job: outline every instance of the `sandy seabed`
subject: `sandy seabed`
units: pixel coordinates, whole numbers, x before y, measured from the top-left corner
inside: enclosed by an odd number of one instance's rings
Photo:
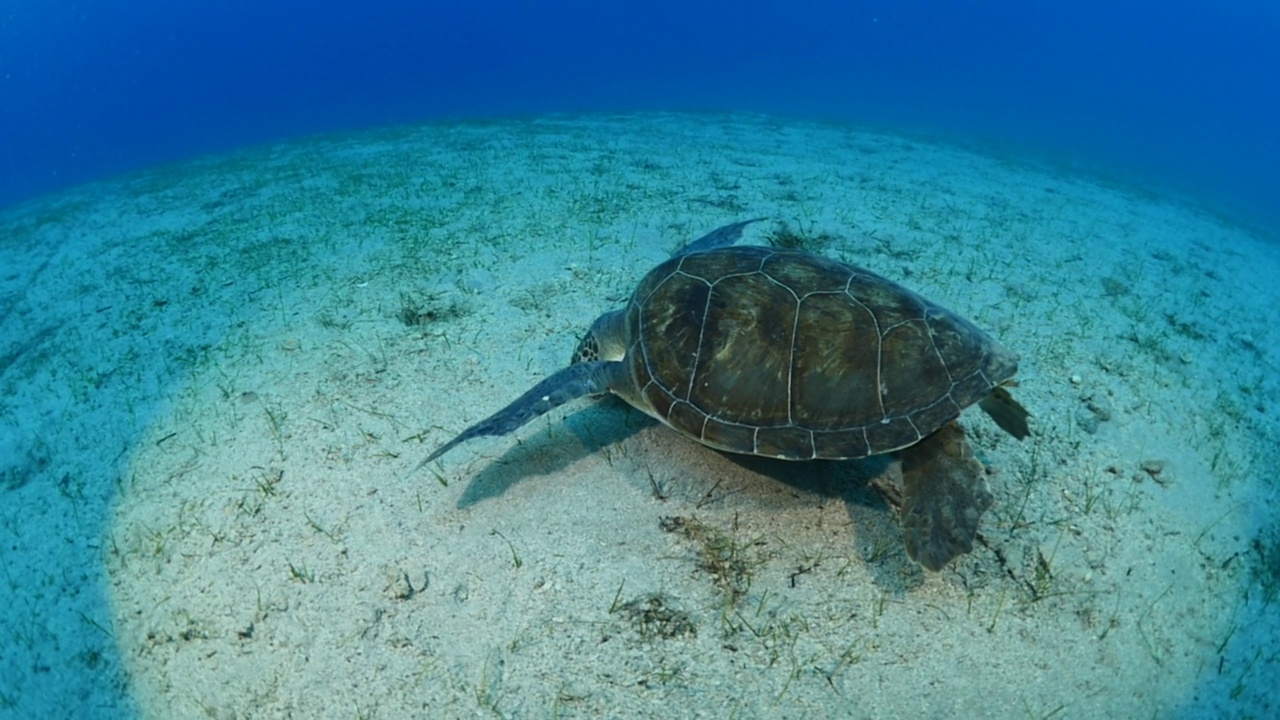
[[[895,134],[745,115],[650,114],[431,125],[301,141],[151,170],[43,199],[0,213],[0,536],[4,543],[0,715],[19,717],[761,717],[1275,717],[1280,711],[1280,531],[1278,527],[1280,246],[1191,205],[1045,165]],[[622,305],[638,278],[683,243],[725,223],[761,215],[743,242],[792,235],[815,251],[872,269],[970,318],[1022,356],[1017,395],[1033,414],[1034,437],[1018,443],[973,410],[963,417],[996,494],[976,550],[933,575],[907,559],[896,517],[865,481],[894,467],[885,461],[788,463],[729,457],[693,444],[615,400],[577,401],[505,438],[476,440],[419,469],[429,451],[565,364],[583,331],[600,312]]]

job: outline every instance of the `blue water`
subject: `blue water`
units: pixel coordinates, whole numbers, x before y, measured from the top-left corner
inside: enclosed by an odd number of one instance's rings
[[[306,134],[442,118],[628,109],[744,109],[920,130],[1005,145],[1196,197],[1247,220],[1280,228],[1280,81],[1280,5],[1264,0],[1028,3],[1024,0],[855,2],[730,0],[619,2],[600,0],[469,0],[372,0],[368,2],[105,0],[9,1],[0,6],[0,207],[72,185],[160,162]]]

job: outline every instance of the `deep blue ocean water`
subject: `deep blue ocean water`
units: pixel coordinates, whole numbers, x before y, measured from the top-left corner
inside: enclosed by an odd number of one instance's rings
[[[735,109],[897,127],[1004,145],[1197,196],[1246,220],[1280,228],[1280,81],[1280,5],[1262,0],[1029,3],[1022,0],[861,2],[725,0],[548,0],[531,4],[509,0],[372,0],[366,2],[103,0],[8,0],[0,5],[0,207],[93,179],[190,156],[315,133],[444,118],[630,109]]]

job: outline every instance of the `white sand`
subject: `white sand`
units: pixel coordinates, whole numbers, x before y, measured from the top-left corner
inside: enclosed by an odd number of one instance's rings
[[[648,115],[431,126],[309,141],[163,168],[30,204],[0,215],[0,463],[4,557],[0,715],[196,717],[1275,717],[1280,710],[1280,554],[1275,471],[1280,465],[1280,337],[1276,330],[1280,247],[1191,207],[1062,170],[881,133],[749,116]],[[1034,413],[1035,437],[1017,443],[975,411],[964,418],[992,477],[996,503],[982,524],[986,544],[935,575],[907,560],[895,518],[862,481],[884,463],[768,463],[727,458],[689,442],[615,401],[579,401],[507,438],[475,440],[415,473],[426,453],[564,364],[585,327],[676,246],[724,223],[759,215],[746,240],[761,243],[780,221],[810,236],[831,235],[824,252],[878,271],[973,319],[1023,356],[1017,397]],[[665,532],[660,519],[679,516],[692,531]]]

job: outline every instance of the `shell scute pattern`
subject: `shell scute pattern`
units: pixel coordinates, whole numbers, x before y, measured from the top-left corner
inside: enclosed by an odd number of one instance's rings
[[[827,259],[781,249],[743,246],[674,257],[651,271],[640,283],[627,309],[628,361],[640,399],[673,428],[711,446],[726,450],[793,459],[863,457],[909,446],[955,418],[1011,374],[989,350],[990,339],[966,321],[875,273]]]

